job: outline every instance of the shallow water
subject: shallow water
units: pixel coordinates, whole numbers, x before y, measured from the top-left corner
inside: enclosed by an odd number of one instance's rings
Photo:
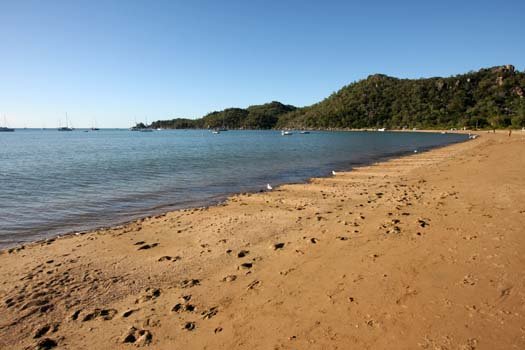
[[[0,133],[0,246],[11,245],[73,231],[89,229],[119,223],[139,217],[172,209],[214,203],[231,193],[264,189],[267,183],[276,184],[303,181],[311,177],[327,175],[333,170],[349,169],[356,165],[372,162],[392,156],[466,140],[466,135],[451,134],[380,132],[315,132],[305,135],[298,134],[282,137],[278,131],[227,131],[217,135],[203,130],[158,131],[149,133],[114,130],[59,132],[55,130],[18,130],[13,133]]]

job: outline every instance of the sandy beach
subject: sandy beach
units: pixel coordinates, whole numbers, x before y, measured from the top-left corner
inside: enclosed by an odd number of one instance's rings
[[[307,184],[286,185],[264,193],[235,195],[219,206],[176,211],[117,227],[30,244],[0,252],[0,349],[132,349],[138,347],[163,349],[525,349],[525,136],[517,131],[509,138],[506,133],[481,133],[478,139],[375,164],[326,178],[313,179]]]

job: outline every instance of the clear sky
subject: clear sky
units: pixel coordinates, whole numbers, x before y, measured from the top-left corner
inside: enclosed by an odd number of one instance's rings
[[[525,69],[525,1],[463,1],[459,0],[363,1],[254,0],[222,1],[133,0],[113,1],[50,0],[46,1],[0,0],[0,115],[6,114],[9,125],[16,127],[56,127],[67,112],[74,127],[90,127],[95,119],[99,127],[128,127],[135,121],[169,119],[176,117],[199,117],[209,112],[233,106],[243,107],[275,100],[299,106],[315,103],[345,85],[374,73],[382,73],[399,77],[448,76],[493,65],[514,64],[519,71]]]

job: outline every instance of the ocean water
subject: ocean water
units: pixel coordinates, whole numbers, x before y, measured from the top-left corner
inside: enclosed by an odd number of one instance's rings
[[[265,189],[267,182],[273,185],[304,181],[311,177],[328,175],[333,170],[347,170],[353,167],[394,156],[423,150],[465,140],[465,135],[451,134],[380,132],[315,132],[305,135],[282,136],[276,131],[227,131],[217,135],[203,130],[156,131],[149,133],[114,130],[59,132],[55,130],[18,130],[13,133],[0,133],[0,246],[8,246],[69,232],[85,230],[124,222],[136,218],[173,209],[216,203],[232,193]]]

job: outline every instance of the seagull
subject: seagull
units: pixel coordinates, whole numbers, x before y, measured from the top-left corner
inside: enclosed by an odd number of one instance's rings
[[[417,148],[415,151],[414,149],[414,153],[418,153],[418,152]]]
[[[333,169],[332,171],[332,175],[335,176],[336,174],[336,173]]]
[[[266,188],[268,188],[266,189],[270,191],[273,190],[273,187],[269,184],[267,184]]]

